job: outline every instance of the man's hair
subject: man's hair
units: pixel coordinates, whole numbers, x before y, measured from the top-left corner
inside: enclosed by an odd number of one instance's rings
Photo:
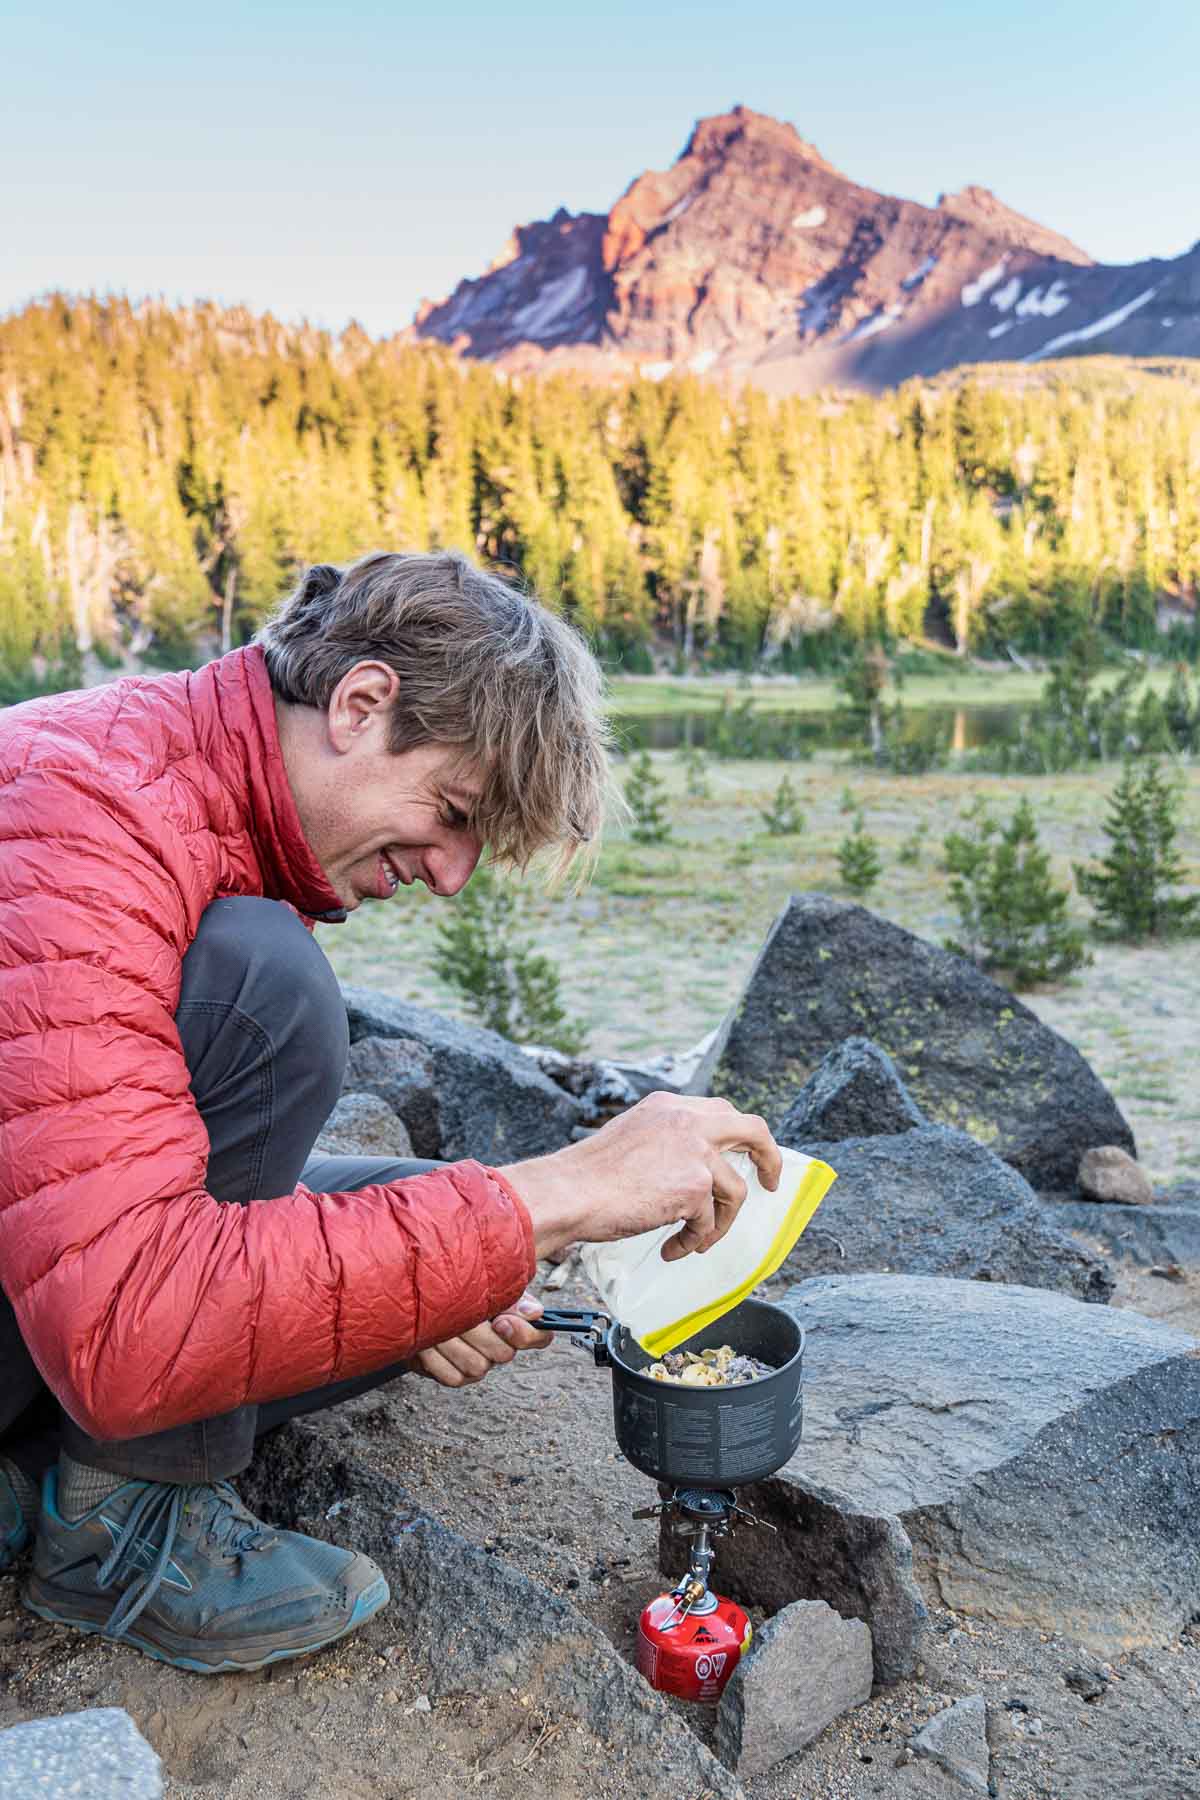
[[[610,732],[603,706],[601,672],[582,638],[569,625],[507,581],[454,552],[424,554],[375,551],[344,568],[327,564],[311,567],[258,633],[274,691],[286,702],[326,708],[341,677],[362,660],[382,661],[395,671],[401,682],[390,720],[389,749],[398,753],[429,742],[462,748],[463,763],[481,769],[484,790],[471,822],[496,862],[523,867],[537,851],[556,846],[560,870],[600,835],[608,792]]]

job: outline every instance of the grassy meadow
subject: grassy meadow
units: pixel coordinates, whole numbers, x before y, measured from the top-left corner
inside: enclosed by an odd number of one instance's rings
[[[757,676],[748,682],[732,674],[697,678],[623,675],[609,683],[612,708],[626,718],[717,709],[726,696],[733,704],[752,694],[757,711],[815,713],[833,712],[846,699],[837,674]],[[937,669],[906,677],[900,695],[909,708],[968,706],[1028,706],[1041,697],[1046,683],[1046,670],[958,659],[946,655]],[[1143,684],[1164,693],[1171,679],[1170,666],[1147,668]],[[1096,691],[1114,685],[1122,671],[1107,668],[1096,679]]]
[[[853,766],[843,754],[823,753],[810,762],[709,762],[709,797],[688,796],[684,768],[675,753],[660,752],[652,760],[669,793],[673,843],[644,847],[613,831],[584,893],[548,896],[531,880],[522,889],[530,935],[558,964],[569,1009],[585,1023],[591,1050],[633,1057],[687,1048],[715,1026],[738,991],[772,920],[790,892],[814,889],[842,896],[836,850],[859,808],[882,851],[883,873],[865,905],[935,942],[955,932],[957,922],[941,863],[941,840],[976,794],[989,797],[1000,817],[1027,794],[1059,880],[1070,881],[1072,864],[1100,853],[1106,799],[1120,772],[1112,764],[1051,778],[941,771],[922,777],[898,777]],[[1136,1132],[1142,1159],[1155,1180],[1200,1176],[1200,1099],[1195,1066],[1200,1000],[1200,938],[1141,948],[1097,943],[1093,965],[1062,983],[1021,997],[1079,1048],[1113,1091]],[[444,1011],[461,1012],[456,999],[430,972],[435,927],[448,903],[414,887],[385,905],[367,906],[342,926],[322,928],[320,937],[339,975]],[[1186,791],[1179,839],[1192,885],[1200,885],[1200,767],[1185,770]],[[797,836],[771,836],[760,818],[785,772],[797,791],[806,826]],[[900,845],[922,824],[927,831],[919,864],[899,862]],[[1085,920],[1090,909],[1078,898],[1074,910]]]

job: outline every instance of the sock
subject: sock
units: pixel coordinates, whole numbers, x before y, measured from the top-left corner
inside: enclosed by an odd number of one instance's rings
[[[36,1522],[39,1510],[40,1500],[37,1484],[9,1458],[0,1457],[0,1473],[6,1476],[14,1492],[27,1525],[32,1527]]]
[[[59,1458],[58,1498],[59,1512],[69,1522],[75,1522],[128,1480],[129,1476],[99,1470],[77,1462],[64,1451]]]

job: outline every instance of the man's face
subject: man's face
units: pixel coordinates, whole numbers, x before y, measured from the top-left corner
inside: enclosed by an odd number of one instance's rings
[[[420,880],[436,895],[453,896],[465,885],[476,866],[483,845],[467,824],[480,790],[479,774],[462,766],[461,752],[453,746],[428,744],[394,754],[387,746],[396,677],[385,665],[363,663],[349,673],[336,690],[327,713],[311,708],[280,706],[280,736],[291,785],[308,843],[343,905],[351,911],[368,899],[386,900],[401,886]]]

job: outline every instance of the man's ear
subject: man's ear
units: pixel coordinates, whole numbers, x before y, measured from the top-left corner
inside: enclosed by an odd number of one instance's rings
[[[389,713],[399,690],[399,677],[390,666],[380,661],[366,660],[356,664],[341,678],[331,697],[327,711],[327,730],[331,747],[340,754],[348,753],[360,744],[378,740],[378,733],[386,732]]]

